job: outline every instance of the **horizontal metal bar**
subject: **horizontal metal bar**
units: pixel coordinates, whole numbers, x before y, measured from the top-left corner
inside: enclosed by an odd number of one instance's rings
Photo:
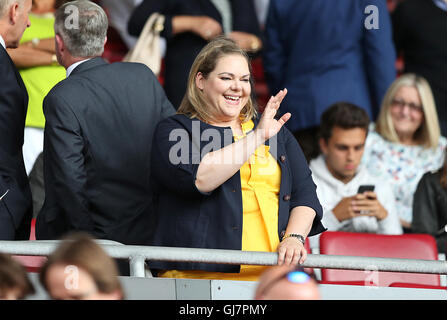
[[[442,274],[447,274],[447,261],[432,260],[412,259],[389,258],[349,256],[331,255],[313,254],[315,255],[309,255],[303,266],[310,268],[342,269],[355,270],[379,271],[390,272],[417,273]]]
[[[111,244],[101,240],[100,244],[111,257],[120,259],[140,258],[136,263],[141,269],[141,260],[191,262],[224,264],[269,265],[277,264],[278,253],[231,250],[167,247],[147,246],[136,246]],[[310,254],[302,266],[310,268],[324,268],[337,269],[382,271],[414,273],[447,274],[447,261],[368,257]],[[17,255],[26,255],[47,256],[55,249],[58,243],[57,241],[0,241],[0,251]],[[141,275],[143,271],[134,269],[135,274]]]

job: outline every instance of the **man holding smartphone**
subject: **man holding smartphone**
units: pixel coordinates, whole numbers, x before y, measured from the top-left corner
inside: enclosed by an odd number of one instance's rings
[[[321,122],[319,143],[322,154],[317,158],[310,162],[310,167],[313,173],[313,179],[317,186],[317,194],[324,210],[323,223],[330,231],[366,232],[384,234],[402,234],[402,230],[395,207],[395,202],[392,191],[387,184],[369,174],[366,169],[360,166],[369,125],[369,117],[364,110],[350,103],[341,102],[333,105],[324,112],[321,117]],[[313,237],[310,244],[312,248],[318,247],[318,237]]]

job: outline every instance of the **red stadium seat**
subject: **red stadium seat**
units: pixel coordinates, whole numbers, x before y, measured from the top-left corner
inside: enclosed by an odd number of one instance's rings
[[[257,103],[259,107],[259,112],[262,112],[270,97],[270,93],[265,79],[263,66],[262,57],[258,57],[253,59],[251,63],[254,82],[254,89],[257,99]]]
[[[305,242],[305,246],[304,246],[308,253],[309,253],[311,252],[310,243],[308,238],[306,238]]]
[[[414,288],[433,289],[447,290],[447,287],[443,286],[425,285],[421,284],[409,283],[404,283],[397,282],[389,284],[389,287],[395,287]]]
[[[36,273],[38,273],[40,269],[46,261],[48,257],[40,256],[24,256],[14,255],[13,258],[19,262],[26,268],[27,272]]]
[[[320,254],[335,255],[357,256],[413,259],[434,260],[438,260],[438,253],[435,239],[431,235],[421,234],[383,235],[364,233],[338,232],[325,231],[320,238]],[[373,265],[370,270],[361,271],[353,270],[322,269],[321,276],[322,283],[337,282],[362,282],[366,285],[388,286],[392,283],[409,283],[432,286],[440,286],[440,276],[436,274],[424,274],[389,272],[375,272]]]
[[[325,281],[321,280],[320,282],[319,280],[319,284],[326,284],[343,285],[354,285],[363,286],[365,285],[365,281]]]
[[[107,41],[104,47],[104,51],[102,57],[110,63],[122,61],[124,57],[127,53],[128,49],[122,39],[117,30],[110,26],[108,27],[107,34]]]

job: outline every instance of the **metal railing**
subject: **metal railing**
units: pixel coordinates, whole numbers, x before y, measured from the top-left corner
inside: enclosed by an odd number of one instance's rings
[[[105,240],[96,240],[111,257],[119,259],[129,259],[131,277],[142,277],[149,276],[146,272],[145,261],[170,261],[227,264],[237,265],[241,264],[248,265],[263,265],[268,266],[277,264],[278,253],[231,250],[167,247],[123,245],[116,242]],[[447,274],[447,261],[431,260],[405,259],[348,256],[313,254],[309,254],[302,267],[356,270],[368,270],[413,273]],[[58,241],[38,241],[0,241],[0,252],[8,253],[14,255],[47,256],[57,247]]]

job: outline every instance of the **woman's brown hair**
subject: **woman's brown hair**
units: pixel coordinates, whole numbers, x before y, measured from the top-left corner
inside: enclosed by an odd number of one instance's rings
[[[199,71],[206,79],[215,68],[219,59],[225,56],[237,54],[243,56],[246,60],[251,74],[252,73],[250,59],[246,52],[237,45],[235,41],[224,36],[220,36],[209,42],[200,52],[197,56],[190,70],[187,86],[187,90],[179,108],[177,114],[185,114],[191,118],[195,118],[207,122],[214,122],[213,116],[208,112],[207,105],[204,95],[196,85],[195,80]],[[252,98],[250,97],[247,103],[241,111],[240,115],[243,123],[257,116],[257,110]]]
[[[26,270],[19,262],[15,260],[9,255],[0,252],[0,299],[7,297],[7,292],[11,290],[15,290],[19,292],[18,299],[24,299],[28,295],[36,293],[34,287],[32,284],[27,275]]]

